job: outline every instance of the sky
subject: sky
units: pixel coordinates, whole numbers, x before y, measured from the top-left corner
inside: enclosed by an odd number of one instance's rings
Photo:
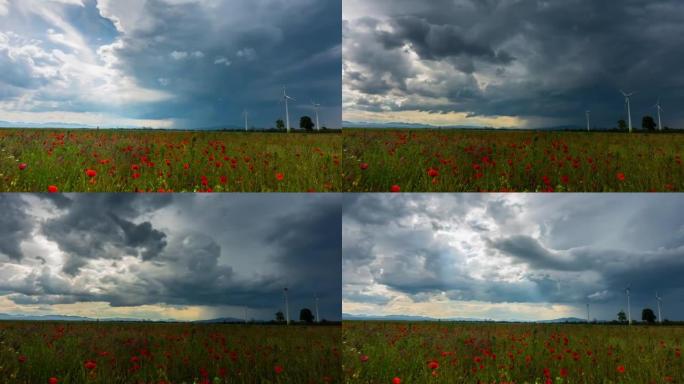
[[[244,127],[243,111],[248,110],[249,125],[259,128],[275,126],[275,121],[285,115],[281,99],[283,86],[297,101],[291,103],[291,125],[297,126],[301,115],[315,116],[312,101],[320,104],[320,124],[335,128],[341,126],[341,1],[301,0],[0,0],[0,121],[31,123],[55,122],[99,126],[144,126],[162,128]]]
[[[321,319],[339,320],[341,315],[341,196],[337,194],[237,194],[228,199],[218,195],[176,194],[147,196],[130,194],[0,194],[0,291],[0,313],[31,315],[66,315],[96,318],[125,318],[190,321],[223,317],[244,318],[245,308],[249,319],[270,320],[279,309],[285,311],[283,289],[288,287],[291,319],[298,319],[300,309],[309,307],[315,314],[315,298],[319,297],[319,310]]]
[[[684,213],[684,200],[676,195],[614,194],[569,194],[554,196],[534,194],[351,194],[344,196],[343,219],[343,312],[355,315],[408,315],[447,318],[491,319],[501,321],[537,321],[573,317],[586,319],[586,304],[590,303],[590,319],[614,320],[621,309],[627,311],[625,288],[631,288],[631,314],[633,319],[641,319],[641,309],[648,307],[657,312],[656,292],[662,297],[663,319],[684,320]]]
[[[661,99],[664,126],[684,129],[684,111],[678,107],[684,103],[684,73],[681,64],[684,59],[680,44],[684,29],[684,3],[678,0],[651,1],[647,0],[577,0],[563,1],[541,0],[437,0],[425,1],[403,0],[345,0],[343,6],[343,90],[344,120],[352,122],[402,122],[442,126],[455,125],[535,128],[567,125],[586,127],[585,111],[591,110],[591,125],[595,127],[615,127],[618,120],[626,117],[625,101],[619,90],[639,92],[632,98],[632,117],[639,128],[644,115],[656,116],[655,104]]]

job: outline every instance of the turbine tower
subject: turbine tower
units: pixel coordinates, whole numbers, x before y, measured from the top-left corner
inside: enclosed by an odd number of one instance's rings
[[[312,105],[314,109],[316,118],[316,130],[319,131],[320,131],[321,128],[319,122],[319,108],[321,105],[312,101]]]
[[[315,297],[315,303],[316,321],[318,323],[320,323],[319,310],[319,299],[317,295]]]
[[[628,119],[628,123],[629,131],[631,134],[633,129],[632,127],[631,108],[630,99],[635,93],[636,92],[627,93],[621,90],[620,92],[622,93],[625,98],[626,108],[627,106]]]
[[[658,130],[661,131],[662,131],[662,124],[661,117],[661,113],[663,110],[660,101],[660,99],[658,99],[657,104],[654,106],[657,108],[658,124]]]
[[[591,112],[592,111],[588,110],[584,113],[586,114],[587,127],[587,131],[590,131],[590,116]]]
[[[283,91],[283,97],[285,105],[286,119],[286,125],[287,133],[290,133],[290,128],[289,109],[288,100],[296,101],[297,100],[287,95],[286,89],[284,86]]]
[[[627,312],[628,318],[628,324],[630,325],[632,324],[631,315],[630,296],[630,287],[628,287],[625,289],[627,301],[627,305],[628,313]]]
[[[245,130],[247,133],[248,129],[248,116],[249,114],[247,110],[244,110],[243,113],[245,124]]]
[[[660,324],[662,324],[663,320],[662,321],[661,313],[662,297],[659,296],[657,292],[656,291],[656,295],[658,310],[658,319]]]
[[[587,301],[586,305],[587,313],[587,323],[590,323],[590,305]]]
[[[286,311],[286,324],[289,325],[290,323],[289,309],[288,294],[288,288],[284,288],[284,296]]]

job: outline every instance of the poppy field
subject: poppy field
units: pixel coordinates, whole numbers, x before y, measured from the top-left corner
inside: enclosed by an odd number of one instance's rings
[[[309,192],[340,191],[342,182],[340,164],[342,138],[340,134],[295,134],[259,133],[81,130],[38,130],[4,129],[0,131],[0,192]]]
[[[344,322],[343,327],[343,371],[347,383],[386,383],[390,384],[415,383],[531,383],[684,383],[684,359],[681,354],[684,337],[684,327],[665,327],[556,324],[537,325],[533,324],[473,324],[439,323],[363,322]]]
[[[339,342],[340,326],[293,327],[256,325],[121,323],[69,323],[13,322],[0,324],[0,383],[27,384],[83,384],[134,383],[159,384],[288,383],[341,383]]]
[[[346,191],[361,192],[652,192],[684,191],[684,135],[670,133],[656,134],[605,132],[550,132],[401,130],[345,129],[344,134],[344,182]]]

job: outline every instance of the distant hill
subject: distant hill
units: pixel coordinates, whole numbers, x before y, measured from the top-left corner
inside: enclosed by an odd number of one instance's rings
[[[373,315],[355,315],[343,313],[343,320],[364,321],[396,321],[419,322],[432,322],[443,321],[466,322],[487,322],[492,321],[487,319],[467,318],[444,318],[440,319],[422,316],[398,315],[377,316]],[[543,324],[556,323],[585,323],[587,319],[583,319],[572,317],[569,317],[563,318],[548,320],[534,321],[522,321],[512,320],[508,322],[511,322],[545,323]]]
[[[49,315],[17,315],[0,313],[0,321],[48,321],[71,322],[93,322],[97,321],[104,322],[148,322],[153,320],[129,318],[103,318],[97,319],[85,317],[75,316]],[[229,317],[219,318],[193,321],[187,322],[190,323],[210,324],[219,323],[244,323],[244,319],[233,318]],[[181,322],[174,319],[165,319],[163,320],[154,320],[154,322]],[[262,321],[256,321],[256,323],[267,323]]]
[[[475,322],[479,321],[483,321],[482,319],[466,318],[450,318],[438,319],[430,317],[421,316],[399,315],[373,316],[375,315],[355,315],[343,313],[342,317],[344,321],[345,320],[374,321],[411,321],[415,322],[426,321],[471,321]]]
[[[25,321],[64,321],[75,322],[92,321],[96,321],[96,319],[89,318],[85,317],[75,316],[49,315],[22,315],[0,314],[0,320]],[[99,319],[102,321],[140,321],[133,319]]]
[[[0,313],[0,321],[48,321],[71,322],[93,322],[97,321],[106,322],[144,322],[149,320],[130,318],[104,318],[96,319],[87,317],[75,316],[51,315],[17,315]],[[171,319],[164,320],[155,320],[158,322],[174,322],[177,320]]]
[[[587,130],[585,126],[569,125],[562,125],[546,127],[520,128],[512,127],[502,127],[498,128],[469,125],[454,125],[438,126],[427,124],[422,124],[395,122],[382,123],[366,122],[359,122],[343,121],[343,128],[360,128],[383,129],[457,129],[487,130],[506,131],[579,131],[583,132]],[[606,131],[613,130],[613,128],[606,128],[594,127],[591,131]]]
[[[586,323],[586,319],[582,319],[573,317],[568,317],[566,318],[562,318],[550,320],[538,321],[536,322],[540,323]]]
[[[40,123],[12,122],[4,121],[0,121],[0,128],[42,128],[49,129],[47,128],[60,129],[94,129],[98,127],[96,126],[76,123],[58,123],[56,122]],[[136,126],[121,126],[117,128],[125,128],[129,129],[134,128],[141,128]]]
[[[464,126],[448,126],[440,127],[428,124],[403,123],[403,122],[376,123],[370,122],[357,122],[343,121],[343,128],[385,128],[389,129],[393,128],[395,129],[426,128],[430,129],[445,128],[478,129],[482,129],[483,127],[463,125]]]
[[[202,320],[195,321],[195,323],[244,323],[244,319],[241,319],[226,317],[222,318],[218,318],[214,319]]]

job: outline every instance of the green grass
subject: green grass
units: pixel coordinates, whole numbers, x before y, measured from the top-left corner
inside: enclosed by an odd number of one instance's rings
[[[49,379],[55,377],[60,384],[178,383],[341,383],[340,330],[339,326],[308,327],[302,326],[220,325],[129,323],[56,323],[34,322],[0,322],[0,383],[25,384],[49,383]],[[94,362],[96,367],[85,367],[88,361]],[[276,367],[283,367],[279,374]]]
[[[661,134],[590,132],[521,132],[409,130],[378,130],[346,129],[344,133],[343,164],[344,190],[354,192],[389,192],[394,184],[404,192],[485,192],[490,191],[513,192],[617,192],[684,191],[684,167],[681,160],[684,155],[684,134]]]
[[[391,383],[396,376],[403,383],[584,383],[589,384],[612,383],[684,383],[684,359],[680,356],[684,337],[684,327],[670,327],[579,325],[490,324],[369,322],[343,322],[343,369],[346,383]],[[431,367],[430,362],[437,363]]]
[[[300,134],[207,132],[56,130],[32,130],[9,129],[0,131],[0,192],[47,192],[52,185],[60,192],[307,192],[341,191],[342,185],[340,163],[342,140],[341,134]],[[95,171],[95,176],[88,176],[87,170]]]

